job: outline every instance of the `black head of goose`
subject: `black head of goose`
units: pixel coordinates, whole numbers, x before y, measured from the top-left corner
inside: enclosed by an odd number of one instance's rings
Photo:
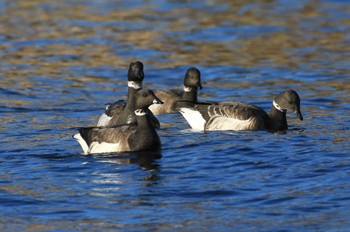
[[[268,126],[267,124],[267,129],[273,131],[283,130],[287,130],[288,126],[286,116],[286,112],[289,111],[294,112],[298,118],[302,121],[303,119],[300,108],[300,98],[298,94],[293,90],[287,90],[277,95],[273,101],[269,115]]]
[[[269,114],[259,107],[254,105],[231,101],[214,103],[199,102],[183,105],[179,108],[180,113],[181,113],[193,129],[200,130],[260,130],[279,131],[288,129],[288,126],[286,118],[286,114],[287,110],[295,112],[301,121],[303,118],[300,109],[300,99],[298,94],[293,90],[286,90],[276,96],[274,100]]]
[[[141,61],[137,61],[130,64],[128,72],[128,93],[126,101],[122,100],[117,101],[112,104],[106,106],[105,113],[101,115],[98,121],[97,126],[108,126],[125,125],[136,124],[136,117],[134,112],[135,110],[135,95],[138,91],[142,89],[142,85],[144,78],[144,67]],[[157,118],[152,114],[150,114],[151,121],[155,128],[159,128],[160,124]]]
[[[156,115],[160,114],[173,113],[178,112],[176,105],[177,101],[182,100],[190,101],[194,102],[197,101],[197,93],[198,89],[202,89],[201,80],[201,73],[197,68],[193,67],[188,69],[185,75],[184,80],[183,91],[171,89],[172,90],[156,90],[155,93],[164,103],[163,105],[153,105],[148,108]]]
[[[151,123],[147,114],[148,107],[153,104],[164,104],[161,100],[157,98],[152,90],[140,90],[135,95],[135,104],[136,108],[135,112],[137,123],[136,125],[130,125],[107,127],[97,127],[79,128],[79,133],[73,136],[80,144],[85,154],[100,153],[115,152],[138,151],[142,151],[159,150],[161,146],[160,139],[154,127]]]

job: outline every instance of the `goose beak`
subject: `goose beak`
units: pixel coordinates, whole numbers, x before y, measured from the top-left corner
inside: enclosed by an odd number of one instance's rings
[[[299,108],[296,112],[294,112],[302,122],[303,118],[303,117]]]
[[[198,86],[200,90],[202,90],[202,86],[200,82]]]

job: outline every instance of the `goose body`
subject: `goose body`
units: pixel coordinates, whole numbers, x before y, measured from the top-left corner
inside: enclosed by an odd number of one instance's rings
[[[131,63],[128,72],[128,93],[126,101],[122,100],[117,101],[112,104],[106,106],[105,112],[98,118],[97,127],[106,126],[110,127],[112,126],[131,125],[137,123],[135,112],[135,96],[138,91],[142,89],[142,83],[144,78],[143,65],[141,62],[138,61],[134,63]],[[147,116],[155,128],[159,128],[160,124],[157,118],[148,110]]]
[[[196,68],[193,67],[188,69],[186,73],[184,78],[184,82],[183,91],[171,89],[172,90],[156,90],[155,95],[165,103],[161,105],[151,105],[149,108],[151,112],[155,115],[163,114],[172,113],[178,112],[176,105],[178,101],[183,100],[195,102],[197,101],[197,90],[202,88],[201,81],[201,77],[200,71]]]
[[[287,90],[277,95],[271,107],[271,111],[268,113],[259,107],[254,105],[231,101],[214,103],[198,102],[194,103],[186,102],[181,103],[178,107],[180,112],[184,117],[193,129],[205,131],[203,130],[268,130],[275,131],[288,129],[286,117],[286,111],[290,110],[296,113],[301,121],[303,120],[300,109],[300,99],[297,93],[292,90]]]
[[[136,95],[136,104],[137,110],[135,110],[135,114],[137,122],[136,124],[108,127],[97,127],[79,128],[79,132],[73,136],[81,146],[85,154],[116,152],[136,151],[157,150],[161,147],[160,139],[154,127],[147,116],[147,109],[150,104],[163,104],[154,94],[152,90],[141,90]]]
[[[162,105],[151,105],[149,108],[150,111],[155,115],[171,113],[173,113],[177,112],[175,105],[178,100],[180,100],[183,94],[183,92],[179,90],[175,90],[173,89],[171,90],[155,90],[155,94],[165,103]]]
[[[108,126],[109,123],[112,124],[112,125],[116,123],[115,121],[117,120],[119,115],[123,112],[124,108],[125,108],[126,102],[125,100],[119,100],[115,102],[106,106],[105,111],[99,118],[97,124],[98,127],[107,126]],[[112,119],[113,117],[113,121]]]
[[[193,129],[198,130],[254,130],[263,129],[265,126],[265,121],[268,117],[265,111],[258,107],[238,102],[231,102],[230,105],[218,103],[211,103],[209,104],[199,102],[192,107],[184,107],[180,109],[180,112],[184,117]]]

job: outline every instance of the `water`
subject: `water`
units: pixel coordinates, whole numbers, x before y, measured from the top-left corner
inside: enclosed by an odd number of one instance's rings
[[[1,147],[0,164],[0,227],[2,231],[215,231],[348,231],[350,227],[349,217],[350,131],[350,81],[349,76],[350,2],[341,0],[267,1],[179,1],[162,0],[134,1],[90,1],[0,0],[0,137]],[[106,103],[125,97],[127,68],[129,63],[140,59],[145,65],[145,87],[155,89],[181,88],[182,79],[187,68],[195,65],[201,70],[204,89],[200,93],[200,100],[236,100],[253,103],[268,110],[274,95],[288,88],[295,89],[301,96],[304,121],[300,122],[293,114],[288,114],[290,129],[286,134],[271,134],[264,131],[252,132],[216,132],[200,133],[191,131],[181,115],[160,115],[162,129],[158,131],[164,146],[160,154],[145,154],[133,153],[84,156],[76,141],[71,138],[78,126],[93,126]]]

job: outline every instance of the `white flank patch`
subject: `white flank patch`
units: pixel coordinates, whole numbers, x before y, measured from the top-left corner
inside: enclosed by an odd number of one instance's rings
[[[250,118],[246,120],[241,120],[233,118],[229,118],[222,116],[221,117],[219,116],[212,120],[208,128],[205,129],[210,130],[250,130],[251,128],[251,124],[252,124],[254,120],[253,119],[255,118]]]
[[[92,142],[94,143],[91,143],[90,148],[88,152],[89,153],[91,154],[96,153],[103,153],[114,152],[118,152],[119,147],[119,143],[108,143],[104,142],[100,143],[96,142]]]
[[[104,114],[101,115],[97,123],[98,128],[99,127],[103,126],[107,126],[107,125],[111,119],[113,117],[110,117],[104,113]]]
[[[202,116],[199,111],[188,108],[180,108],[180,112],[190,125],[193,128],[191,129],[199,130],[203,131],[206,122],[204,118]]]
[[[77,141],[81,146],[84,152],[84,154],[88,154],[88,149],[89,149],[87,144],[85,140],[81,137],[80,133],[78,133],[74,135],[73,138],[75,138]]]

